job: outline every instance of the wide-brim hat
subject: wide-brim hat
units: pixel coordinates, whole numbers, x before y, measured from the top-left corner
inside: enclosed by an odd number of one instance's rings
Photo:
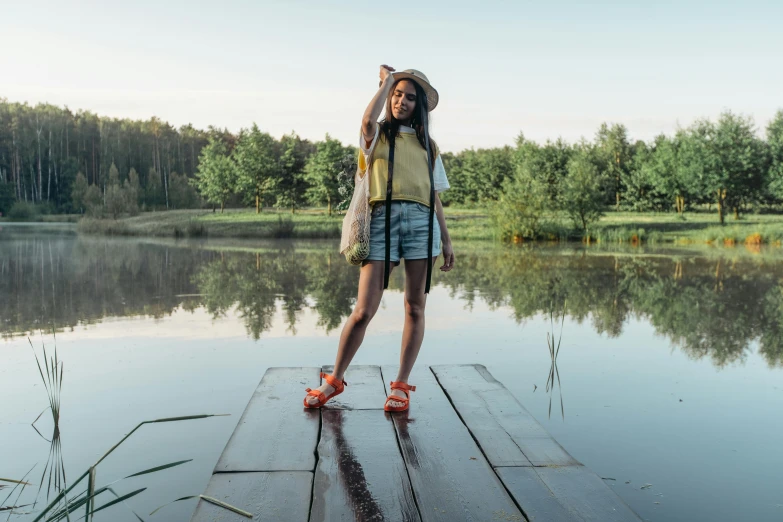
[[[427,96],[428,108],[428,112],[431,112],[437,105],[439,100],[439,96],[437,91],[429,82],[426,76],[420,71],[413,69],[408,69],[398,72],[393,72],[392,75],[395,83],[400,80],[405,79],[414,81],[421,86]]]

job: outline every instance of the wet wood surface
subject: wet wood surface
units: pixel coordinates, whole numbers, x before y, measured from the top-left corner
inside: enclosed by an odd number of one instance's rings
[[[409,411],[391,414],[395,424],[401,448],[415,493],[422,520],[426,522],[435,521],[450,522],[460,520],[482,521],[496,519],[514,521],[524,521],[523,516],[482,454],[465,425],[460,420],[428,367],[414,368],[408,383],[417,387],[416,391],[411,393],[411,405]],[[397,374],[397,367],[383,366],[384,383]]]
[[[198,503],[191,522],[246,522],[250,521],[306,522],[308,517],[313,476],[312,472],[287,472],[218,473],[213,475],[204,494],[253,514],[251,519],[201,499]]]
[[[483,521],[580,522],[584,521],[639,522],[639,517],[597,476],[570,456],[499,381],[481,365],[443,365],[415,368],[408,382],[418,388],[411,395],[411,406],[408,412],[388,413],[382,410],[390,381],[396,378],[397,366],[351,366],[345,376],[349,384],[345,392],[320,409],[303,408],[304,387],[318,387],[320,367],[269,368],[253,395],[218,463],[205,494],[254,514],[253,520],[308,521],[315,522],[365,520],[420,522]],[[200,500],[192,520],[249,520],[228,510]]]
[[[509,467],[497,468],[497,472],[517,501],[524,505],[534,506],[534,512],[542,514],[541,518],[531,517],[531,520],[561,520],[560,518],[549,518],[543,515],[557,510],[552,504],[540,502],[540,497],[536,490],[539,486],[531,478],[531,470],[540,478],[560,506],[574,518],[564,518],[563,520],[615,522],[637,522],[641,520],[604,481],[589,469],[581,466],[524,468],[518,467]]]
[[[432,370],[462,419],[478,442],[492,466],[565,466],[580,464],[563,449],[504,386],[498,381],[482,365],[435,365]]]
[[[364,520],[368,521],[381,520],[391,522],[415,522],[420,520],[404,461],[399,450],[394,426],[389,414],[381,410],[356,410],[350,411],[335,409],[322,411],[322,428],[318,451],[319,458],[314,479],[311,522],[349,521]]]
[[[367,365],[351,365],[343,377],[348,384],[343,393],[330,400],[327,404],[328,409],[348,409],[352,410],[361,409],[383,409],[386,396],[380,367]],[[322,371],[328,374],[332,372],[333,366],[324,366]]]
[[[306,393],[305,387],[318,387],[320,367],[304,367],[282,368],[268,368],[250,400],[218,462],[214,472],[263,471],[313,471],[315,467],[315,450],[318,439],[320,416],[318,411],[304,408],[302,401]]]
[[[496,468],[497,473],[515,500],[522,508],[527,519],[531,522],[583,522],[583,518],[577,513],[570,510],[568,505],[564,505],[562,500],[555,495],[536,472],[536,468],[529,466],[522,467],[508,467]]]

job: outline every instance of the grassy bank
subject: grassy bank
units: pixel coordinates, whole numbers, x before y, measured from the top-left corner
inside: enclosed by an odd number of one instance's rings
[[[0,223],[16,223],[20,222],[27,223],[77,223],[82,216],[78,214],[40,214],[24,219],[13,219],[9,217],[0,217]]]
[[[324,238],[339,237],[340,223],[339,218],[312,213],[290,214],[267,211],[257,215],[251,211],[228,211],[223,214],[197,210],[180,210],[164,212],[149,212],[133,217],[115,220],[85,218],[79,222],[78,229],[80,233],[123,236],[180,237],[284,238]]]
[[[184,210],[145,213],[135,217],[119,219],[83,219],[78,223],[79,233],[124,236],[240,238],[317,238],[338,239],[341,234],[342,215],[327,216],[323,209],[305,209],[293,215],[289,212],[266,209],[259,215],[250,210],[228,210],[223,214],[200,210]],[[780,244],[783,239],[783,215],[748,215],[737,221],[730,217],[722,228],[718,223],[714,213],[690,213],[681,218],[674,214],[619,212],[608,212],[590,231],[590,242],[607,243],[694,244],[732,245],[737,244]],[[449,231],[454,240],[493,240],[494,234],[487,213],[481,209],[446,208],[445,212]],[[543,232],[541,240],[582,241],[582,237],[564,220]]]
[[[727,218],[724,226],[719,225],[715,213],[688,213],[681,217],[674,214],[612,212],[606,214],[595,227],[591,234],[592,238],[600,242],[617,243],[657,243],[731,245],[740,244],[756,245],[761,244],[779,244],[783,238],[783,215],[747,215],[736,221],[731,217]]]
[[[343,215],[328,216],[323,209],[305,209],[292,215],[289,211],[278,211],[271,209],[265,209],[258,215],[252,210],[228,210],[223,214],[200,210],[184,210],[144,213],[138,216],[116,220],[85,218],[78,223],[79,233],[121,236],[180,237],[241,238],[323,238],[340,239]],[[455,239],[492,239],[492,234],[487,228],[486,214],[479,210],[447,210],[449,230]]]

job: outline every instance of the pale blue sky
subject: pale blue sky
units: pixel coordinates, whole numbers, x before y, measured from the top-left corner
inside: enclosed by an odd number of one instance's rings
[[[644,139],[685,126],[698,117],[715,117],[725,109],[753,116],[761,129],[783,104],[783,2],[770,0],[694,1],[495,1],[465,2],[231,1],[72,1],[0,0],[0,96],[12,101],[49,102],[110,116],[146,119],[154,114],[177,126],[190,122],[204,129],[210,124],[235,130],[255,123],[277,137],[292,130],[309,139],[321,139],[327,132],[347,143],[357,141],[362,112],[377,88],[379,63],[422,70],[440,92],[441,102],[433,114],[433,135],[445,151],[512,144],[519,131],[538,141],[561,136],[570,141],[592,137],[601,121],[624,122],[633,138]]]

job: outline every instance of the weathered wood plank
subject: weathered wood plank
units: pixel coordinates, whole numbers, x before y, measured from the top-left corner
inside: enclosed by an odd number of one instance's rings
[[[381,520],[391,522],[419,522],[420,518],[413,496],[404,461],[400,452],[392,420],[383,411],[363,410],[348,411],[323,409],[322,414],[322,428],[318,451],[319,459],[314,478],[313,499],[310,521],[315,522],[370,520]]]
[[[478,442],[492,466],[567,466],[580,464],[564,450],[506,388],[481,365],[436,365],[431,367],[441,385],[448,395],[455,408]]]
[[[329,400],[326,407],[330,409],[345,409],[349,410],[366,409],[383,409],[386,396],[380,367],[367,365],[351,365],[343,376],[348,383],[343,393]],[[323,372],[332,373],[333,365],[323,367]]]
[[[584,466],[570,466],[566,467],[538,467],[534,468],[510,467],[497,468],[496,471],[519,504],[525,509],[529,505],[533,507],[531,520],[561,520],[561,518],[548,518],[548,513],[562,513],[550,502],[543,502],[539,490],[539,485],[531,478],[531,471],[535,472],[554,496],[556,500],[572,517],[563,520],[617,522],[638,522],[642,520],[594,473]]]
[[[543,481],[536,472],[537,468],[529,466],[525,467],[506,467],[496,468],[497,473],[530,522],[583,522],[583,518],[569,510],[568,506],[564,506],[561,502]]]
[[[523,521],[523,516],[482,454],[465,426],[460,420],[429,368],[419,367],[412,372],[409,383],[417,386],[417,391],[413,392],[410,409],[406,412],[390,414],[394,421],[401,447],[420,512],[423,521],[481,521],[490,520]],[[392,380],[397,375],[397,367],[383,366],[384,381]]]
[[[297,367],[289,368],[275,367],[267,370],[249,402],[218,462],[214,472],[265,471],[315,471],[315,452],[320,422],[320,411],[303,407],[302,401],[305,395],[304,388],[318,386],[320,369],[316,367]]]
[[[304,522],[308,520],[313,476],[313,472],[293,471],[278,471],[280,472],[218,473],[213,475],[204,494],[254,514],[252,521]],[[250,519],[200,499],[190,522],[246,522]]]

